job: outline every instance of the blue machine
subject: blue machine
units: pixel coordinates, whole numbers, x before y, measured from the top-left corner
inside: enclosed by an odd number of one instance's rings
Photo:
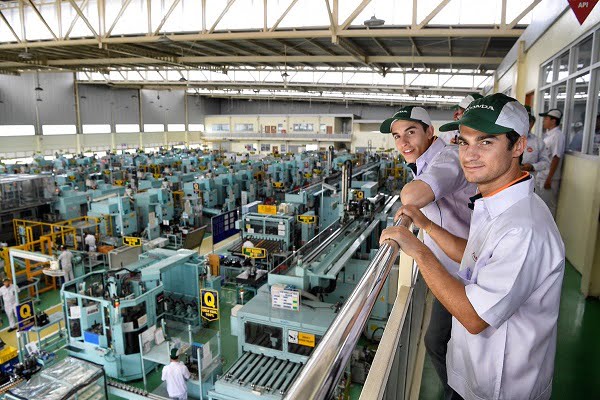
[[[133,235],[138,232],[137,215],[133,207],[131,199],[127,197],[111,197],[101,201],[93,202],[92,201],[88,216],[99,218],[101,220],[100,227],[102,234],[110,236],[122,236]]]
[[[125,381],[142,378],[139,342],[138,336],[151,327],[168,325],[173,321],[197,327],[200,323],[197,301],[200,295],[200,277],[206,272],[206,264],[204,258],[197,255],[195,251],[181,249],[177,251],[161,249],[155,249],[142,254],[138,262],[127,266],[127,270],[123,269],[112,271],[92,272],[63,285],[61,296],[67,319],[68,342],[67,349],[69,355],[103,365],[107,376]],[[146,361],[146,371],[151,368],[153,363]]]

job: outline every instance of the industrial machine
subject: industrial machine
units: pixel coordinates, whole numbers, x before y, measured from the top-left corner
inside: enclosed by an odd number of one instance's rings
[[[268,273],[268,284],[261,287],[256,295],[244,305],[234,307],[231,316],[232,333],[238,336],[238,359],[214,385],[214,389],[209,391],[209,398],[222,400],[245,399],[278,399],[282,398],[335,318],[337,312],[355,288],[379,247],[378,241],[381,231],[387,226],[391,208],[398,198],[381,194],[368,198],[357,198],[351,191],[351,164],[347,162],[342,168],[341,191],[336,193],[338,218],[300,249],[294,252]],[[374,306],[365,329],[369,334],[383,326],[390,312],[397,286],[394,281],[397,277],[393,276],[386,282],[382,295]],[[364,359],[356,357],[355,362],[364,365]],[[315,215],[305,214],[306,219]]]
[[[205,260],[193,251],[182,249],[177,251],[162,249],[154,249],[140,255],[139,260],[122,268],[89,273],[64,285],[60,292],[67,321],[68,342],[67,351],[72,356],[103,365],[107,375],[125,381],[142,378],[143,373],[140,362],[140,352],[138,336],[151,327],[160,327],[172,321],[196,326],[200,324],[198,305],[200,290],[207,273]]]

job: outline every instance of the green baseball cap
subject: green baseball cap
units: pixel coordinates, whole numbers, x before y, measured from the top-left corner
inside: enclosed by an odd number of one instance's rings
[[[478,93],[471,93],[466,96],[454,107],[455,109],[459,108],[466,109],[469,105],[469,104],[475,100],[480,99],[484,96]]]
[[[496,93],[473,101],[466,109],[461,119],[443,125],[438,129],[443,132],[448,131],[458,130],[461,125],[464,125],[482,132],[489,134],[501,134],[513,131],[517,132],[521,136],[526,136],[529,130],[529,117],[525,107],[515,99],[500,93]]]
[[[429,114],[424,108],[416,106],[405,106],[395,113],[392,117],[387,119],[383,121],[380,127],[380,133],[391,133],[392,124],[396,121],[400,120],[404,120],[424,123],[429,126],[432,126],[431,120]]]

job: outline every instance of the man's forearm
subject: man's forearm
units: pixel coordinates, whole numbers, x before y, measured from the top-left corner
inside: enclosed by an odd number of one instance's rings
[[[435,200],[435,196],[432,190],[428,184],[422,181],[415,180],[405,185],[401,192],[401,201],[402,205],[413,205],[421,208],[429,204]]]
[[[415,257],[420,271],[428,286],[435,296],[454,317],[472,334],[478,334],[489,326],[477,313],[470,302],[466,294],[465,287],[461,282],[448,273],[428,248]]]
[[[428,234],[446,255],[455,262],[460,263],[462,259],[466,246],[467,240],[454,235],[436,224],[433,224]]]

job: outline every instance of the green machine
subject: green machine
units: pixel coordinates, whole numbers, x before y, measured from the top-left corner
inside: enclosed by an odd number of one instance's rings
[[[154,249],[140,255],[139,261],[121,269],[89,273],[63,285],[61,293],[68,335],[67,352],[72,356],[103,365],[107,376],[124,381],[141,379],[143,374],[140,359],[139,336],[148,329],[165,328],[173,324],[183,326],[200,326],[198,300],[201,288],[206,281],[206,260],[194,251],[182,249],[177,250]],[[151,361],[145,361],[145,371],[153,367]]]

